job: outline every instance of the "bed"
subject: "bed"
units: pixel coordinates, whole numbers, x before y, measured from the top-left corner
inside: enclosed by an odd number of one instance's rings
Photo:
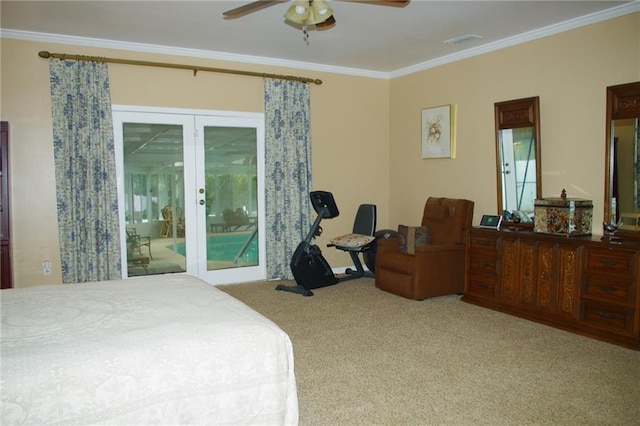
[[[142,277],[119,281],[64,285],[50,285],[1,291],[1,425],[40,424],[258,424],[263,425],[298,424],[298,405],[292,345],[287,334],[270,320],[218,289],[192,276],[174,275]]]

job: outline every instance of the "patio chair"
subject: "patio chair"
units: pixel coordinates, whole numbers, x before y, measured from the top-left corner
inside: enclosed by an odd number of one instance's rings
[[[151,242],[149,236],[142,236],[138,234],[136,228],[126,228],[127,242],[127,248],[128,258],[136,256],[143,256],[142,247],[147,247],[149,258],[153,259],[151,252]]]

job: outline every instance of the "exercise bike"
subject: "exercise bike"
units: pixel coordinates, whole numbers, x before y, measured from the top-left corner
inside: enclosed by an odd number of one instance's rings
[[[363,269],[356,252],[349,251],[356,267],[356,271],[347,268],[345,277],[339,279],[333,272],[318,246],[312,243],[314,237],[321,235],[322,231],[319,223],[324,219],[338,217],[339,211],[331,192],[323,191],[312,191],[310,195],[312,205],[317,214],[317,216],[306,237],[297,247],[291,259],[290,266],[297,285],[293,286],[278,285],[275,290],[283,290],[309,296],[313,295],[312,289],[330,286],[349,279],[359,278],[367,274]],[[368,205],[372,208],[368,215],[375,228],[375,205]],[[335,244],[328,244],[341,249],[346,249]],[[374,229],[371,229],[372,236]]]

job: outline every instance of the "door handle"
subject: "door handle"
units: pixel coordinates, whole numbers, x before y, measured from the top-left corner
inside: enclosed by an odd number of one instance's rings
[[[199,204],[201,205],[205,205],[205,200],[201,199],[200,201],[199,199]]]

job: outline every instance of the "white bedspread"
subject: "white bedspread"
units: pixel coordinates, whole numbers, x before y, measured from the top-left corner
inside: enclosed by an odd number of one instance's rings
[[[167,275],[116,281],[4,290],[0,292],[2,312],[1,334],[1,424],[7,426],[25,424],[93,424],[128,425],[151,424],[195,424],[210,425],[233,424],[298,424],[298,406],[292,347],[289,337],[275,324],[239,301],[196,278],[186,275]]]

